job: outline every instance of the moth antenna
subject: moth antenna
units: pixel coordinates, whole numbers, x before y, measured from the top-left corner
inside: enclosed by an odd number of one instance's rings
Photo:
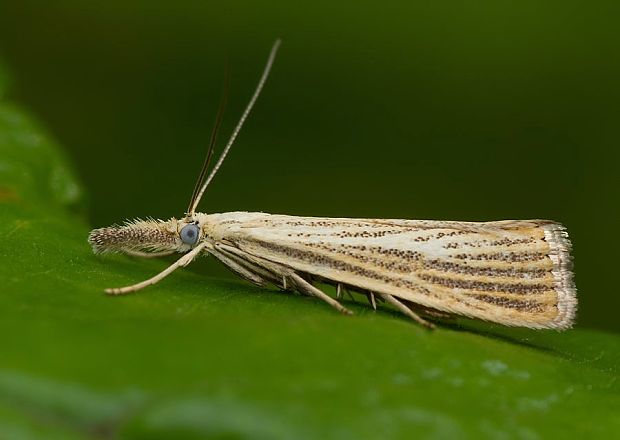
[[[229,65],[227,62],[226,66],[224,86],[218,109],[207,152],[201,171],[195,185],[186,214],[189,218],[193,217],[193,209],[197,204],[194,203],[203,184],[213,155],[218,133],[222,123],[224,111],[227,104],[230,80],[230,72]]]
[[[205,181],[200,190],[194,199],[191,205],[188,213],[188,217],[192,217],[206,189],[218,171],[232,146],[246,119],[253,107],[268,77],[274,61],[277,52],[281,44],[281,40],[277,39],[273,45],[270,54],[258,84],[253,94],[240,119],[232,133],[225,147],[218,160]]]

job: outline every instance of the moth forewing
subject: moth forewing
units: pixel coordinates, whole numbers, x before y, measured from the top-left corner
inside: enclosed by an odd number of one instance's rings
[[[545,220],[507,221],[479,223],[463,222],[296,217],[257,213],[229,213],[209,216],[216,239],[230,243],[244,253],[289,267],[296,271],[362,290],[392,295],[406,301],[432,309],[512,326],[564,329],[572,325],[576,310],[576,296],[572,277],[569,241],[562,225]]]

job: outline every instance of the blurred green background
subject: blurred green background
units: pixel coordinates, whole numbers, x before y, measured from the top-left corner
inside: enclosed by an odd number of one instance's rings
[[[228,135],[253,90],[273,40],[279,36],[284,42],[272,75],[235,148],[201,204],[204,211],[253,210],[297,215],[472,220],[551,218],[567,225],[574,244],[575,268],[580,304],[578,325],[619,331],[620,294],[614,284],[618,249],[618,153],[620,104],[619,9],[617,2],[497,2],[298,2],[108,1],[104,2],[4,0],[0,5],[0,58],[8,65],[14,84],[10,98],[24,105],[45,124],[67,151],[90,196],[86,208],[92,226],[101,226],[139,216],[169,217],[182,215],[201,164],[221,91],[226,60],[231,64],[231,94],[223,132]],[[216,264],[203,262],[189,270],[230,276]]]

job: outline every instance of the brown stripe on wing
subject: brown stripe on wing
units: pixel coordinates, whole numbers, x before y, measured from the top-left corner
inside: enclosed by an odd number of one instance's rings
[[[320,228],[314,228],[309,224],[303,227],[295,222],[295,226],[300,226],[300,231],[287,233],[288,237],[298,238],[302,239],[307,238],[377,238],[388,236],[418,233],[410,239],[415,242],[426,242],[438,239],[453,237],[460,235],[474,234],[474,231],[457,231],[445,229],[434,232],[428,229],[411,227],[388,227],[384,225],[369,225],[340,226],[345,229],[337,230],[320,230]],[[330,227],[334,229],[340,227],[332,224]],[[270,225],[274,227],[278,225]]]
[[[379,246],[351,245],[347,245],[342,243],[336,246],[325,243],[304,242],[299,244],[306,248],[318,249],[336,257],[343,257],[355,260],[367,265],[373,266],[382,271],[387,270],[400,273],[409,274],[413,272],[420,267],[421,254],[410,251],[398,251],[390,255],[387,249],[384,249]],[[385,254],[377,256],[377,254]]]
[[[535,239],[532,237],[527,237],[525,238],[519,238],[515,239],[509,238],[505,238],[498,240],[488,240],[486,239],[470,241],[456,241],[447,243],[442,247],[445,249],[479,248],[486,247],[493,247],[498,246],[509,247],[534,243]]]
[[[296,243],[304,245],[305,249],[256,240],[252,240],[257,244],[303,262],[311,261],[315,264],[381,281],[391,286],[408,288],[426,295],[447,298],[456,294],[461,295],[454,292],[440,292],[440,288],[434,292],[409,279],[404,279],[402,275],[414,274],[424,260],[419,253],[407,254],[404,263],[401,255],[403,251],[391,252],[379,246],[351,245],[335,246],[325,243]],[[550,304],[544,304],[544,300],[520,299],[529,294],[534,294],[538,295],[553,290],[548,284],[536,284],[482,283],[478,281],[449,280],[452,284],[448,286],[444,283],[440,283],[444,287],[464,289],[469,290],[467,297],[472,298],[475,302],[467,301],[471,307],[477,309],[476,302],[481,302],[499,307],[522,311],[544,311]],[[343,262],[343,256],[351,260],[359,261],[364,266],[349,262]],[[536,269],[532,272],[538,275],[545,275],[549,271]],[[495,276],[505,276],[506,272],[500,270]],[[501,297],[500,295],[508,293],[512,297]],[[350,247],[355,247],[355,252],[351,252]],[[306,248],[317,248],[319,252]],[[386,276],[386,270],[393,273]],[[399,272],[401,276],[396,276],[394,272]],[[493,268],[486,268],[487,271],[493,271]],[[385,254],[389,254],[391,258],[386,258]],[[491,293],[485,296],[485,291]],[[377,270],[369,269],[374,266]],[[481,268],[468,268],[477,270]],[[377,254],[382,258],[376,258]]]
[[[529,299],[526,300],[522,299],[517,299],[506,297],[475,294],[468,296],[482,302],[508,309],[531,312],[544,312],[549,309],[549,304],[541,303],[540,301]]]
[[[525,295],[534,294],[538,294],[554,290],[552,279],[550,283],[528,283],[520,282],[512,283],[492,281],[491,282],[472,279],[435,276],[423,273],[416,276],[421,279],[429,283],[452,289],[489,292],[501,292]]]
[[[466,263],[458,263],[437,259],[425,259],[420,252],[375,246],[341,244],[337,246],[325,243],[306,242],[300,244],[307,248],[315,248],[339,256],[344,256],[378,268],[404,274],[410,274],[423,269],[454,274],[489,277],[533,279],[544,278],[550,275],[550,267],[536,267],[526,266],[503,268],[490,267],[489,265],[479,266],[473,266]]]
[[[514,262],[537,261],[545,259],[548,255],[544,252],[490,252],[488,253],[461,253],[452,255],[452,258],[463,260],[493,261],[501,261],[513,263]]]
[[[317,269],[326,268],[344,272],[348,274],[355,275],[372,280],[380,281],[388,285],[396,287],[409,289],[420,293],[429,294],[428,290],[414,281],[402,278],[395,278],[393,274],[386,273],[385,269],[378,266],[372,267],[366,267],[351,261],[345,261],[341,258],[335,258],[324,252],[319,252],[308,249],[301,249],[287,245],[264,241],[254,238],[246,237],[236,243],[243,249],[251,253],[251,247],[258,246],[273,253],[278,254],[286,259],[280,263],[292,265],[293,260],[300,265],[307,265]],[[251,246],[247,249],[243,244]]]
[[[466,263],[456,263],[449,261],[438,259],[425,259],[423,262],[424,269],[449,273],[465,275],[489,277],[504,277],[534,279],[546,277],[550,272],[550,268],[529,265],[523,266],[494,267],[487,265],[473,265]]]

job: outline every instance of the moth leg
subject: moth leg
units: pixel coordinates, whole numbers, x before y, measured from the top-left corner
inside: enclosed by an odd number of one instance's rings
[[[224,245],[220,243],[215,243],[215,249],[220,255],[224,255],[231,260],[235,262],[240,266],[264,280],[269,281],[279,286],[281,285],[282,279],[280,275],[267,268],[260,266],[257,262],[249,260],[247,256],[240,252],[234,252],[229,249],[237,249],[230,246]]]
[[[233,246],[219,242],[214,245],[217,250],[225,254],[250,270],[258,274],[271,282],[278,287],[284,290],[290,290],[286,276],[291,271],[286,269],[281,265],[277,264],[249,254]]]
[[[348,288],[344,287],[344,290],[346,294],[350,297],[353,302],[357,302],[357,301],[353,295],[349,290]]]
[[[219,251],[225,252],[232,257],[233,256],[241,262],[248,265],[257,266],[260,274],[265,273],[269,275],[265,277],[271,281],[277,286],[287,290],[290,288],[289,281],[293,281],[299,293],[311,296],[317,296],[344,313],[350,314],[352,312],[349,311],[332,298],[322,292],[300,276],[296,274],[289,268],[278,263],[275,263],[250,254],[234,246],[221,242],[215,243],[215,248]],[[300,288],[301,284],[305,288]]]
[[[175,251],[152,252],[150,252],[152,253],[133,250],[125,250],[124,253],[131,256],[145,258],[155,258],[170,255],[174,253]]]
[[[413,311],[436,318],[448,320],[452,320],[456,319],[456,316],[452,314],[434,309],[418,305],[414,305],[407,303],[407,304]]]
[[[317,297],[328,303],[342,313],[350,315],[353,314],[350,310],[343,306],[337,301],[309,283],[296,273],[289,273],[287,276],[292,280],[300,291],[304,292]]]
[[[404,304],[391,295],[383,293],[379,293],[380,296],[387,302],[393,305],[405,314],[423,326],[430,329],[434,329],[435,325],[425,320],[415,313],[409,308]]]
[[[210,243],[207,242],[203,242],[189,252],[185,254],[174,263],[164,270],[155,276],[137,284],[119,288],[113,288],[105,289],[105,292],[112,295],[118,295],[125,294],[137,291],[154,284],[164,278],[178,268],[186,266],[193,261],[194,258],[202,252],[205,247]]]
[[[367,297],[369,302],[375,311],[377,310],[375,295],[373,292],[368,291],[366,294]]]
[[[250,282],[261,287],[267,286],[267,281],[259,275],[257,273],[253,272],[240,264],[233,259],[223,253],[215,251],[211,251],[210,253],[227,267],[238,275]]]
[[[353,296],[349,290],[340,283],[337,283],[336,291],[336,295],[337,299],[340,299],[343,295],[342,296],[342,291],[344,291],[350,298],[353,302],[356,302],[355,298]]]

